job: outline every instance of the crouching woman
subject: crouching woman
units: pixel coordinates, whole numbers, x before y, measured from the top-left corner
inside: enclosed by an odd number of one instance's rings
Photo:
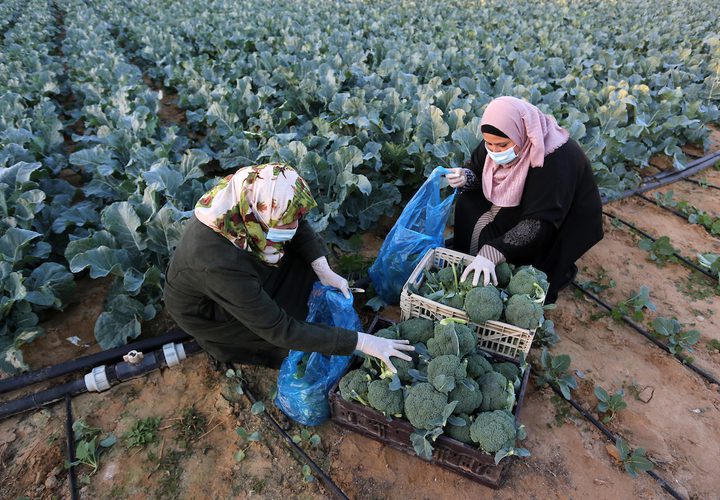
[[[307,302],[314,282],[318,279],[325,285],[336,287],[349,298],[347,281],[329,268],[323,242],[302,217],[316,205],[306,183],[293,168],[283,165],[269,164],[241,168],[234,174],[223,179],[199,200],[173,255],[166,274],[164,298],[168,312],[181,328],[197,340],[200,346],[218,361],[279,366],[289,349],[327,354],[349,355],[356,350],[383,360],[391,367],[390,356],[410,360],[402,351],[414,350],[406,341],[390,340],[331,326],[306,323]]]
[[[481,119],[481,131],[484,139],[472,154],[468,168],[456,168],[447,177],[451,186],[460,188],[455,214],[454,249],[477,256],[463,274],[463,280],[472,272],[475,284],[483,274],[485,284],[495,280],[495,266],[505,261],[515,265],[531,264],[545,272],[551,285],[545,303],[554,303],[559,290],[571,282],[577,272],[575,261],[603,237],[601,200],[588,159],[581,148],[555,120],[527,102],[513,97],[505,96],[492,100]]]

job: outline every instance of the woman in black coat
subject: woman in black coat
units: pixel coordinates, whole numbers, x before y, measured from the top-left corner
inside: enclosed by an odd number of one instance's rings
[[[483,115],[481,129],[484,139],[474,151],[467,167],[454,169],[447,177],[451,186],[459,188],[455,213],[454,249],[477,256],[462,275],[463,280],[474,272],[473,283],[477,284],[481,275],[485,284],[496,281],[495,266],[505,261],[517,265],[533,265],[547,274],[550,285],[545,303],[554,303],[559,290],[571,282],[578,271],[574,262],[603,237],[601,201],[588,159],[581,148],[551,116],[543,114],[537,107],[517,98],[505,96],[491,101]]]

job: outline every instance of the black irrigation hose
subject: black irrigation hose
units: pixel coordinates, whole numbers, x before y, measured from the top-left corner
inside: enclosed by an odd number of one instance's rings
[[[298,454],[302,461],[306,463],[320,479],[324,485],[336,499],[345,500],[350,500],[345,494],[332,480],[292,439],[280,426],[268,412],[264,411],[262,414],[285,440],[286,440],[293,450]],[[248,388],[247,384],[243,384],[243,392],[251,403],[254,404],[258,401]]]
[[[73,427],[73,420],[70,394],[65,396],[66,419],[65,426],[66,430],[67,450],[68,464],[69,462],[68,470],[70,491],[72,500],[77,500],[78,498],[77,480],[75,466],[71,464],[75,461],[75,443]]]
[[[602,213],[606,216],[621,223],[629,228],[633,231],[654,242],[657,240],[647,233],[638,228],[631,223],[624,220],[617,216],[604,211]],[[707,270],[694,263],[678,253],[674,252],[674,256],[679,260],[689,267],[709,277],[714,281],[718,278]]]
[[[639,193],[635,195],[646,201],[655,205],[656,206],[669,212],[684,220],[689,222],[686,216],[680,212],[657,201],[652,199],[641,193]]]
[[[690,178],[684,178],[682,180],[695,184],[704,188],[711,188],[720,190],[720,186],[717,185],[712,183],[706,182],[697,181],[697,180]]]
[[[623,314],[621,317],[624,322],[633,329],[642,335],[658,347],[670,354],[683,364],[686,367],[695,372],[711,384],[715,384],[719,387],[718,391],[720,391],[720,380],[716,379],[713,375],[691,363],[689,359],[683,355],[671,352],[668,346],[661,342],[640,326]],[[584,288],[575,281],[573,281],[573,285],[594,301],[609,311],[613,310],[612,306],[606,303],[596,295]]]
[[[25,374],[6,379],[0,380],[0,394],[23,388],[35,383],[100,365],[121,358],[131,350],[144,351],[153,350],[171,342],[177,343],[190,339],[189,335],[183,331],[176,328],[160,336],[150,338],[76,359],[56,365],[44,368]]]
[[[29,410],[42,408],[62,399],[67,396],[71,397],[88,391],[83,377],[63,384],[56,385],[48,389],[12,400],[0,404],[0,420]],[[147,352],[142,362],[138,365],[122,362],[106,367],[106,375],[110,384],[126,381],[146,374],[160,367],[165,363],[162,350]],[[187,356],[200,351],[200,347],[193,341],[184,343],[184,349]]]
[[[605,426],[573,399],[565,399],[560,390],[553,384],[549,384],[555,393],[570,404],[606,436],[613,444],[617,441],[617,437]],[[664,490],[677,500],[685,500],[685,498],[669,485],[663,478],[653,471],[645,471],[654,479],[655,479]]]
[[[625,191],[617,197],[610,199],[606,197],[602,198],[603,203],[620,200],[636,194],[655,189],[674,182],[685,179],[720,161],[720,151],[718,151],[688,163],[685,169],[681,170],[674,170],[660,174],[649,179],[646,179],[645,183],[634,189]]]

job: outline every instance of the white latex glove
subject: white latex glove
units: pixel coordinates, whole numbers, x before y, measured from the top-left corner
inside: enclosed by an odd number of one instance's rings
[[[453,173],[446,174],[446,178],[450,186],[454,188],[460,188],[464,186],[467,182],[467,176],[464,168],[454,168],[450,169]]]
[[[477,255],[464,271],[461,277],[461,282],[464,282],[470,273],[474,272],[473,280],[472,281],[473,286],[477,286],[479,281],[480,275],[484,274],[483,285],[486,286],[492,281],[493,285],[497,285],[497,279],[495,269],[495,264],[490,260],[480,255]]]
[[[311,266],[321,283],[326,286],[331,286],[336,288],[341,291],[346,298],[350,298],[349,286],[347,280],[333,271],[328,264],[326,257],[322,256],[311,263]]]
[[[393,356],[407,361],[411,361],[411,357],[400,351],[415,351],[414,346],[409,345],[409,340],[395,340],[378,337],[360,332],[358,332],[358,340],[356,350],[360,351],[367,355],[375,357],[381,360],[393,373],[397,373],[397,370],[391,362],[389,358]]]

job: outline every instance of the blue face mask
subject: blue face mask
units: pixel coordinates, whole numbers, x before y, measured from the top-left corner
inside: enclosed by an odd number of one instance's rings
[[[284,229],[270,228],[266,234],[266,240],[279,243],[280,242],[285,242],[291,240],[295,234],[298,228],[288,229]]]
[[[495,153],[489,150],[486,145],[487,152],[490,157],[496,164],[501,165],[507,164],[515,160],[517,156],[514,150],[514,146],[504,151],[499,152]]]

